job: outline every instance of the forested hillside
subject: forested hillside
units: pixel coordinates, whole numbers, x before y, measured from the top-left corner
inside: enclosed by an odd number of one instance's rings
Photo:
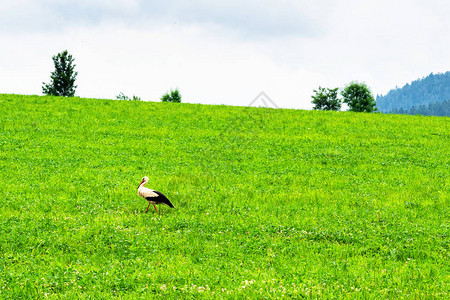
[[[448,104],[450,99],[450,72],[435,74],[432,73],[426,77],[414,81],[410,84],[407,84],[401,88],[397,88],[390,91],[385,96],[379,95],[377,97],[377,106],[380,111],[387,112],[432,115],[448,115]],[[443,114],[445,110],[447,113]]]
[[[434,102],[427,105],[423,105],[419,106],[418,107],[414,106],[409,109],[406,110],[402,108],[392,110],[391,113],[398,114],[420,115],[431,116],[450,116],[450,100],[445,100],[447,101],[439,102]]]

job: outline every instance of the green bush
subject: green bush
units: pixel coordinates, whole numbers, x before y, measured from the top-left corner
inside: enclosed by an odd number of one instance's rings
[[[161,101],[164,102],[173,102],[180,103],[181,101],[181,95],[177,87],[175,90],[171,90],[170,93],[168,92],[161,97]]]
[[[141,98],[135,95],[133,95],[133,98],[130,98],[127,96],[122,92],[120,92],[116,97],[117,100],[121,100],[132,101],[130,100],[137,101],[141,101]]]

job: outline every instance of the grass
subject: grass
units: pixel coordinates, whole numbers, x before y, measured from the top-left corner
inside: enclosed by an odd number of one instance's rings
[[[0,100],[0,299],[36,298],[111,298],[136,299],[162,296],[176,298],[331,298],[447,298],[449,289],[449,216],[448,203],[449,181],[449,118],[339,112],[329,112],[128,101],[10,95],[2,94]],[[147,203],[136,195],[138,185],[144,174],[150,177],[149,187],[164,192],[177,208],[161,207],[161,214],[144,213]]]

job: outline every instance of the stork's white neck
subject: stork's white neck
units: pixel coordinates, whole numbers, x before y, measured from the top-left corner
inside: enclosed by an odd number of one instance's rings
[[[143,180],[139,186],[140,187],[138,188],[143,187],[148,183],[148,180],[144,180],[144,182]]]

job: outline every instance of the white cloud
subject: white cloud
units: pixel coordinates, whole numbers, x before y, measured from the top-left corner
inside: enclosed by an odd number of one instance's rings
[[[130,26],[141,26],[153,27],[159,24],[181,23],[187,25],[201,25],[214,27],[248,38],[277,37],[293,35],[314,36],[320,32],[320,27],[314,19],[310,17],[309,10],[314,6],[305,1],[280,0],[275,3],[273,0],[249,0],[244,2],[236,0],[220,1],[188,0],[156,1],[122,0],[100,1],[91,1],[87,0],[71,1],[44,0],[39,2],[28,0],[21,0],[13,4],[7,5],[3,10],[5,14],[0,21],[1,28],[8,30],[24,31],[49,30],[60,30],[75,26],[89,26],[112,22],[124,23]]]
[[[275,3],[269,0],[251,1],[230,0],[228,1],[205,1],[193,0],[187,1],[176,1],[165,7],[166,12],[176,20],[192,24],[211,24],[230,29],[235,31],[248,38],[274,37],[275,36],[281,37],[294,35],[309,36],[315,36],[319,31],[318,25],[308,14],[305,7],[309,6],[306,1],[294,1],[280,0]],[[304,3],[305,9],[295,4]]]

